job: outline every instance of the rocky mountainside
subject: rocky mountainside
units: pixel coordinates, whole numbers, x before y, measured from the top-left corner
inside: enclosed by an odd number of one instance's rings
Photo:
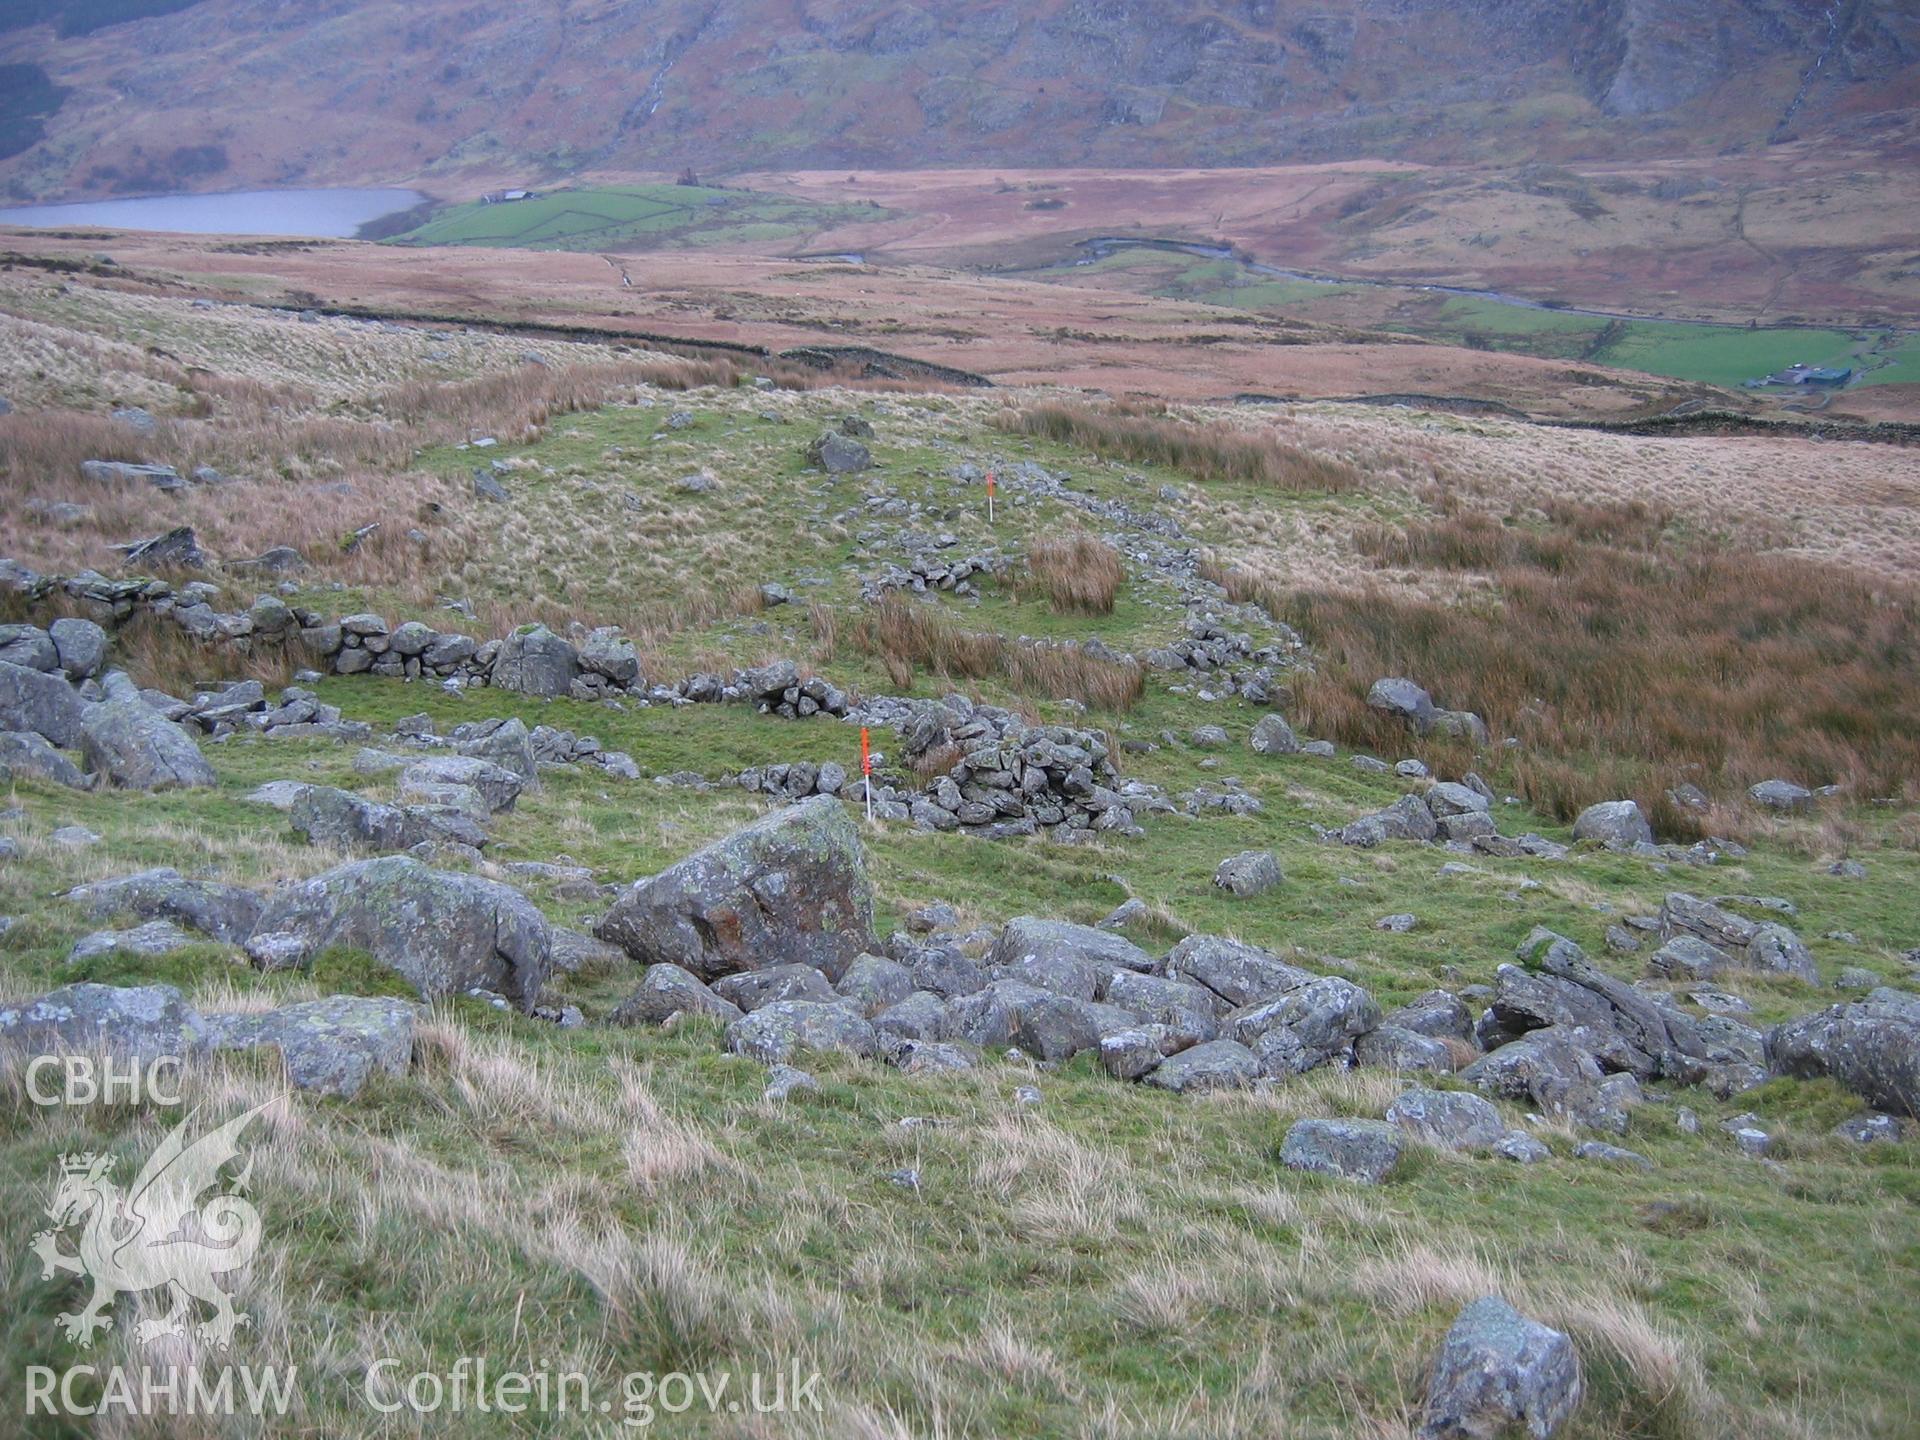
[[[1920,58],[1920,18],[1901,0],[1611,0],[1574,7],[1554,0],[1233,0],[1189,6],[1162,0],[1051,0],[923,6],[883,0],[550,0],[535,6],[426,0],[403,6],[320,0],[294,7],[249,0],[114,6],[70,0],[22,9],[0,27],[0,58],[23,99],[0,106],[0,180],[18,197],[437,176],[556,175],[584,167],[738,169],[946,164],[1244,165],[1379,154],[1423,161],[1562,159],[1652,151],[1705,153],[1802,134],[1869,133],[1911,106]]]

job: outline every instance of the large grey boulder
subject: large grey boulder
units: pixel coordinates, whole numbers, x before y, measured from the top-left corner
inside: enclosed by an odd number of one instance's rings
[[[593,630],[579,653],[579,662],[585,670],[601,676],[622,687],[634,685],[641,677],[640,665],[633,642],[620,634],[617,628],[603,627]]]
[[[1162,1063],[1165,1053],[1162,1048],[1160,1026],[1144,1026],[1111,1033],[1100,1038],[1099,1053],[1102,1067],[1115,1078],[1125,1080],[1138,1080]]]
[[[1116,971],[1109,979],[1103,997],[1107,1003],[1130,1012],[1143,1022],[1161,1025],[1195,1043],[1216,1039],[1219,1017],[1226,1007],[1216,994],[1202,986],[1180,979]]]
[[[1690,935],[1735,958],[1739,957],[1758,930],[1757,923],[1690,894],[1675,892],[1665,896],[1659,918],[1661,938],[1669,940],[1681,935]]]
[[[51,622],[48,633],[58,658],[59,666],[69,678],[78,681],[97,676],[104,666],[108,643],[106,632],[95,622],[78,617],[64,617]]]
[[[1103,1034],[1129,1028],[1138,1022],[1130,1012],[1010,979],[998,979],[977,993],[949,1001],[947,1007],[955,1036],[983,1049],[998,1049],[1013,1045],[1032,1057],[1045,1061],[1063,1061],[1082,1051],[1096,1048]]]
[[[1376,680],[1369,690],[1367,701],[1370,708],[1403,721],[1417,733],[1425,734],[1432,728],[1436,710],[1431,694],[1407,678],[1387,677]]]
[[[1839,1005],[1779,1025],[1765,1035],[1765,1052],[1774,1074],[1808,1078],[1830,1075],[1879,1110],[1920,1117],[1920,996],[1882,987],[1855,1003]]]
[[[1547,1440],[1562,1429],[1580,1404],[1584,1385],[1577,1355],[1567,1335],[1525,1317],[1499,1296],[1486,1296],[1465,1307],[1447,1332],[1429,1380],[1418,1440],[1490,1440],[1509,1435],[1524,1435],[1529,1440]]]
[[[880,1053],[879,1037],[873,1028],[854,1008],[835,1003],[790,1000],[771,1003],[728,1025],[726,1035],[727,1049],[769,1065],[788,1062],[800,1050],[839,1052],[872,1059]]]
[[[1489,1150],[1503,1138],[1507,1130],[1494,1106],[1481,1096],[1468,1093],[1414,1088],[1400,1094],[1387,1109],[1385,1118],[1426,1143],[1449,1150]]]
[[[991,978],[985,966],[950,945],[915,946],[902,956],[902,963],[906,965],[919,989],[929,991],[944,999],[975,993],[984,988]]]
[[[990,968],[1004,969],[1012,978],[1087,1000],[1094,999],[1115,969],[1143,973],[1154,967],[1152,958],[1124,937],[1089,926],[1029,917],[1018,917],[1009,921],[1000,933],[986,959]]]
[[[812,464],[833,474],[854,473],[868,469],[872,463],[871,454],[867,447],[857,441],[833,431],[822,432],[808,448],[807,457]]]
[[[1249,739],[1250,748],[1258,754],[1283,755],[1300,753],[1301,744],[1288,722],[1277,713],[1269,713],[1261,718],[1252,729]]]
[[[1405,840],[1423,843],[1434,841],[1439,832],[1439,825],[1423,797],[1409,794],[1383,810],[1351,822],[1338,833],[1340,842],[1360,848],[1372,848],[1389,840]]]
[[[491,682],[495,687],[536,696],[551,697],[567,695],[580,672],[579,657],[572,644],[542,624],[519,628],[502,640],[491,674]]]
[[[2,624],[0,628],[0,661],[43,672],[52,672],[61,668],[56,648],[49,632],[28,624]]]
[[[1226,858],[1217,867],[1213,877],[1213,884],[1238,898],[1254,898],[1279,886],[1284,878],[1277,860],[1271,851],[1248,850]]]
[[[953,1032],[953,1023],[945,1002],[931,991],[917,990],[904,999],[882,1010],[872,1017],[872,1024],[890,1053],[904,1042],[937,1042],[947,1040]]]
[[[1424,797],[1430,812],[1437,821],[1465,816],[1486,814],[1490,809],[1490,801],[1487,796],[1461,782],[1442,781],[1432,786]]]
[[[112,486],[149,485],[158,490],[169,492],[183,489],[187,482],[173,466],[102,460],[83,460],[79,467],[82,478],[97,484]]]
[[[716,995],[748,1014],[771,1003],[796,1000],[832,1003],[841,998],[821,971],[809,964],[795,962],[755,971],[744,971],[718,979],[712,987]]]
[[[89,707],[62,676],[0,660],[0,730],[36,733],[58,748],[73,749],[80,741],[82,716]]]
[[[71,788],[84,789],[88,784],[86,777],[76,765],[42,736],[30,731],[0,731],[0,762],[17,778],[33,777]]]
[[[611,974],[628,968],[628,957],[616,948],[579,931],[556,925],[550,927],[550,971],[594,976]]]
[[[902,964],[878,955],[862,954],[849,966],[836,986],[841,995],[859,1006],[863,1013],[871,1016],[905,1001],[915,993],[915,983],[911,972]]]
[[[1747,794],[1753,802],[1765,808],[1785,812],[1803,811],[1811,806],[1813,794],[1805,787],[1783,779],[1770,779],[1751,786]]]
[[[1694,935],[1682,934],[1668,940],[1649,956],[1648,965],[1650,973],[1668,979],[1682,981],[1703,981],[1716,979],[1729,963],[1729,958],[1724,952]]]
[[[1350,1056],[1355,1040],[1377,1026],[1382,1011],[1367,991],[1340,977],[1320,977],[1277,998],[1242,1008],[1227,1017],[1222,1027],[1229,1037],[1251,1048],[1260,1059],[1265,1073],[1275,1077],[1298,1074]]]
[[[170,921],[154,920],[126,930],[103,930],[81,937],[69,950],[66,963],[74,964],[116,953],[139,958],[156,958],[170,954],[192,943],[192,936]]]
[[[1217,1040],[1189,1048],[1167,1058],[1144,1076],[1144,1083],[1179,1094],[1200,1093],[1216,1090],[1246,1088],[1261,1076],[1259,1059],[1246,1047],[1230,1040]]]
[[[673,962],[704,979],[796,961],[811,964],[836,980],[859,955],[879,948],[873,934],[873,895],[857,830],[842,804],[832,797],[816,797],[773,813],[628,889],[599,922],[594,932],[643,963]]]
[[[539,789],[537,763],[529,729],[519,718],[515,717],[502,723],[489,726],[485,733],[458,743],[457,749],[460,756],[487,761],[520,776],[525,790]]]
[[[1471,1039],[1473,1026],[1471,1012],[1459,997],[1443,989],[1436,989],[1422,994],[1398,1009],[1383,1015],[1382,1026],[1392,1026],[1434,1038]]]
[[[68,892],[67,898],[83,906],[93,918],[102,919],[120,913],[131,913],[144,919],[176,921],[226,943],[241,944],[253,933],[266,902],[259,894],[241,887],[185,878],[175,869],[163,867],[83,885]]]
[[[743,1013],[739,1007],[715,994],[705,983],[679,966],[662,963],[647,968],[634,992],[608,1015],[608,1023],[616,1026],[659,1025],[677,1013],[714,1016],[729,1021],[739,1019]]]
[[[1186,937],[1171,950],[1162,968],[1168,978],[1188,980],[1214,993],[1229,1006],[1244,1006],[1305,985],[1317,978],[1313,973],[1288,964],[1266,950],[1219,937],[1199,935]]]
[[[1818,969],[1810,952],[1798,935],[1788,927],[1775,923],[1766,923],[1758,926],[1745,951],[1745,962],[1753,970],[1788,975],[1810,985],[1819,985]]]
[[[1572,831],[1575,841],[1592,840],[1603,844],[1630,847],[1636,844],[1651,844],[1654,838],[1651,825],[1635,800],[1627,799],[1601,802],[1585,808],[1576,819]]]
[[[0,1008],[0,1040],[18,1047],[24,1055],[110,1053],[147,1061],[163,1058],[183,1058],[200,1050],[208,1039],[207,1023],[174,986],[122,987],[85,983],[62,987],[28,1003]]]
[[[1462,1080],[1498,1097],[1532,1105],[1550,1113],[1578,1117],[1590,1113],[1604,1076],[1592,1054],[1557,1027],[1534,1032],[1473,1062],[1459,1073]]]
[[[206,1016],[211,1047],[220,1050],[272,1049],[279,1053],[289,1081],[298,1089],[339,1098],[355,1097],[375,1073],[404,1076],[411,1062],[414,1028],[414,1006],[398,999],[338,995],[319,1000],[292,1004],[270,1012]]]
[[[477,756],[461,755],[438,755],[411,762],[401,772],[398,783],[402,788],[455,785],[469,787],[481,797],[489,814],[509,811],[527,785],[526,777],[516,769],[503,766]]]
[[[391,856],[347,863],[311,879],[284,887],[270,901],[247,948],[257,961],[273,965],[302,964],[324,949],[340,945],[365,951],[406,978],[425,999],[456,995],[476,987],[500,994],[523,1009],[532,1008],[548,975],[551,942],[547,921],[526,897],[506,886],[474,876],[432,869],[409,857]]]
[[[1404,1145],[1398,1127],[1381,1121],[1326,1119],[1302,1119],[1290,1128],[1281,1147],[1280,1162],[1289,1169],[1333,1175],[1367,1184],[1377,1184],[1387,1176],[1399,1159]]]
[[[385,852],[408,850],[419,844],[451,843],[481,848],[489,842],[486,832],[466,812],[452,806],[398,807],[368,800],[356,794],[327,786],[309,786],[300,793],[290,812],[291,827],[311,843],[346,850]]]
[[[1353,1058],[1358,1065],[1408,1072],[1449,1073],[1457,1067],[1456,1053],[1448,1041],[1385,1023],[1356,1039]]]
[[[104,701],[86,708],[78,721],[78,742],[90,765],[116,787],[143,790],[214,787],[218,777],[192,738],[149,706],[134,683],[124,673],[116,672],[106,677]]]

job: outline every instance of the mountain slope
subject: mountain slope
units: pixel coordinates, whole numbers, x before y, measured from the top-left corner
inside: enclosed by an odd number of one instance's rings
[[[490,0],[309,0],[295,8],[263,0],[201,0],[170,13],[102,25],[99,0],[47,0],[0,35],[0,62],[37,66],[67,93],[40,140],[0,164],[0,182],[20,198],[252,184],[563,173],[585,167],[727,171],[784,167],[948,164],[1242,165],[1368,154],[1437,162],[1714,151],[1909,110],[1920,73],[1920,19],[1900,0],[1614,0],[1576,7],[1550,0],[1236,0],[1190,5],[1167,0],[969,0],[933,7],[879,0],[549,0],[533,7]]]

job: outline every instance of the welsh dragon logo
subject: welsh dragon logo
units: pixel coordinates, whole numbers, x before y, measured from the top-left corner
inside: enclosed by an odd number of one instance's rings
[[[194,1327],[195,1336],[221,1351],[230,1348],[235,1328],[252,1322],[220,1287],[218,1277],[247,1266],[258,1248],[263,1228],[256,1208],[244,1197],[251,1161],[221,1189],[220,1172],[240,1155],[240,1133],[273,1102],[269,1101],[189,1143],[185,1135],[194,1117],[190,1113],[163,1140],[126,1190],[114,1181],[115,1157],[91,1153],[62,1155],[60,1181],[45,1212],[53,1224],[36,1235],[32,1249],[42,1262],[44,1280],[63,1272],[90,1278],[95,1289],[82,1310],[57,1317],[64,1335],[84,1349],[91,1346],[97,1332],[112,1326],[106,1309],[120,1293],[142,1293],[162,1287],[169,1290],[172,1308],[165,1316],[139,1323],[135,1335],[142,1344],[170,1335],[183,1335],[196,1316],[195,1301],[212,1307],[214,1315]],[[67,1229],[80,1226],[76,1254],[63,1253],[59,1243]]]

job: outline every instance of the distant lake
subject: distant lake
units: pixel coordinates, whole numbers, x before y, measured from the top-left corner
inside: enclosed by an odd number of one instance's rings
[[[42,228],[94,226],[175,233],[337,238],[351,238],[365,223],[421,203],[427,197],[408,189],[292,189],[167,196],[8,208],[0,208],[0,224]]]

